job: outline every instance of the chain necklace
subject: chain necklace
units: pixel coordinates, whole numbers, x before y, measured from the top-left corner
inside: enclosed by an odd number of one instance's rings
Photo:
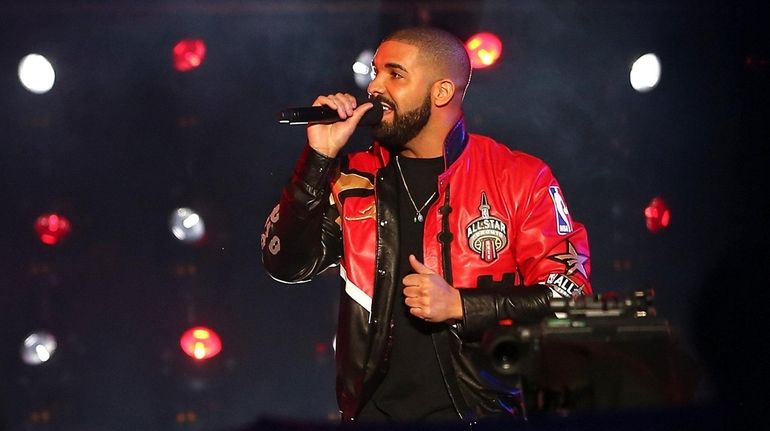
[[[403,174],[399,161],[399,157],[400,156],[396,155],[396,164],[401,178],[409,199],[412,204],[414,208],[416,213],[413,222],[416,223],[421,223],[425,220],[422,212],[436,195],[436,191],[435,190],[419,210],[411,194]]]

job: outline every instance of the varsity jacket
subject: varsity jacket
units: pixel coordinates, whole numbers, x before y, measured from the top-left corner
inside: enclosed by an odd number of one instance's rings
[[[502,321],[535,322],[548,315],[548,300],[553,296],[567,297],[591,293],[588,242],[585,227],[572,219],[559,186],[549,168],[539,159],[511,149],[489,138],[467,133],[462,118],[448,135],[444,144],[445,171],[438,177],[438,198],[425,214],[423,242],[424,264],[443,276],[449,284],[460,290],[464,316],[461,322],[447,323],[445,330],[433,335],[433,342],[447,389],[459,418],[470,423],[482,417],[516,410],[521,394],[493,379],[484,369],[485,357],[480,345],[483,332]],[[266,222],[261,242],[263,262],[269,274],[278,281],[290,283],[306,282],[329,267],[338,265],[342,280],[336,348],[337,398],[344,419],[352,422],[387,372],[393,304],[403,288],[398,272],[399,251],[397,194],[398,178],[387,150],[376,143],[368,150],[330,159],[307,147],[297,163],[292,177]]]

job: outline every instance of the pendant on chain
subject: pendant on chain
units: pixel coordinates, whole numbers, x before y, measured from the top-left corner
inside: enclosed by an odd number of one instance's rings
[[[398,154],[395,158],[397,168],[406,192],[409,199],[416,212],[416,216],[412,219],[414,223],[421,223],[424,221],[424,217],[421,212],[423,210],[426,208],[436,194],[438,192],[434,191],[426,201],[421,208],[418,208],[412,196],[403,174],[400,164]]]

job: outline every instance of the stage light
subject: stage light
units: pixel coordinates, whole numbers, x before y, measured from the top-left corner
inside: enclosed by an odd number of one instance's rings
[[[44,244],[53,246],[59,243],[67,237],[71,232],[71,226],[69,220],[62,216],[52,213],[48,214],[43,214],[36,219],[34,226],[40,240]]]
[[[43,331],[39,331],[31,334],[24,340],[21,350],[21,357],[23,362],[29,365],[38,365],[48,361],[52,357],[56,350],[57,344],[55,337],[50,333]]]
[[[173,47],[173,56],[174,68],[178,71],[183,72],[187,72],[197,68],[203,63],[206,55],[206,46],[202,39],[182,39]]]
[[[358,87],[365,90],[373,78],[373,71],[371,65],[374,55],[373,51],[367,49],[360,53],[352,67],[354,74],[354,79]]]
[[[479,69],[493,65],[500,57],[502,50],[502,43],[498,36],[492,33],[486,32],[482,32],[474,35],[469,38],[466,43],[466,49],[470,57],[472,68]]]
[[[195,423],[198,419],[197,412],[190,410],[192,411],[186,411],[178,412],[176,416],[176,420],[178,424],[191,423]]]
[[[632,65],[629,77],[631,85],[635,90],[641,93],[648,92],[655,88],[660,80],[661,72],[661,65],[658,58],[655,54],[649,53],[638,58]]]
[[[669,226],[671,217],[669,207],[663,199],[662,197],[654,197],[647,206],[644,211],[647,229],[652,233],[656,233],[663,229],[667,228]]]
[[[194,243],[199,241],[205,236],[205,226],[202,218],[192,209],[183,207],[175,210],[172,214],[169,221],[169,226],[172,233],[179,240],[186,243]]]
[[[183,351],[189,356],[197,360],[204,360],[215,356],[221,351],[222,347],[221,339],[217,333],[210,329],[202,326],[191,328],[184,332],[180,339],[180,345]]]
[[[18,67],[18,76],[23,86],[32,93],[39,94],[43,94],[52,89],[55,81],[55,72],[51,63],[43,56],[39,54],[29,54],[22,59]]]
[[[52,419],[52,415],[50,410],[46,409],[39,410],[33,410],[29,415],[29,421],[33,424],[49,424]]]

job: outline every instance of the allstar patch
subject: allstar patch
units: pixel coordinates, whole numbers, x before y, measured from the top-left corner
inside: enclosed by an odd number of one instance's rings
[[[587,278],[587,272],[584,265],[589,261],[589,256],[578,253],[571,241],[566,241],[567,248],[566,252],[550,256],[548,258],[557,262],[559,262],[565,265],[565,273],[567,276],[572,275],[576,272],[580,273],[583,277]]]
[[[550,186],[548,189],[551,198],[554,204],[555,214],[557,225],[557,232],[561,235],[565,235],[573,231],[572,224],[568,209],[558,186]]]
[[[556,297],[569,298],[575,297],[583,294],[583,285],[579,285],[567,276],[564,274],[549,274],[545,282],[545,285],[550,288]]]
[[[508,244],[507,233],[507,224],[500,219],[490,214],[491,209],[484,191],[481,195],[480,212],[480,217],[473,220],[466,226],[466,234],[468,241],[469,247],[478,254],[484,262],[490,263],[498,259],[499,252]]]

